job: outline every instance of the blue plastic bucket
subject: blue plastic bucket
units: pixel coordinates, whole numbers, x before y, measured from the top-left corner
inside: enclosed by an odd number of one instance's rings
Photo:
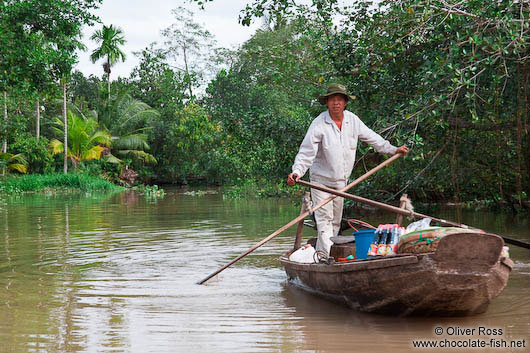
[[[356,259],[366,259],[369,248],[373,240],[375,231],[373,230],[363,230],[354,233],[355,238],[356,254]]]

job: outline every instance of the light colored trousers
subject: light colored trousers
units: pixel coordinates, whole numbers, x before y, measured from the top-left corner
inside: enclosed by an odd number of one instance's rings
[[[333,243],[330,239],[333,236],[337,236],[340,229],[342,216],[344,199],[341,197],[336,197],[335,199],[324,206],[314,211],[317,226],[318,238],[316,245],[316,251],[324,251],[329,257],[330,249]],[[311,189],[312,204],[315,206],[321,203],[325,199],[333,195],[323,191]],[[314,184],[323,185],[318,183]]]

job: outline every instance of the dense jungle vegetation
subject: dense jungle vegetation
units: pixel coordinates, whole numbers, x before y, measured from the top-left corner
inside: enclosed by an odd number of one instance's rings
[[[127,34],[110,24],[94,31],[92,38],[101,46],[91,55],[94,63],[103,62],[102,78],[73,72],[82,26],[99,21],[91,13],[101,0],[55,1],[43,0],[7,1],[0,3],[0,103],[3,113],[0,136],[3,142],[0,166],[6,173],[26,173],[80,172],[102,176],[115,182],[172,183],[208,183],[260,189],[262,193],[281,193],[300,143],[312,119],[323,110],[316,99],[330,82],[343,83],[357,98],[347,106],[370,127],[397,145],[408,144],[411,153],[365,182],[356,192],[384,201],[395,200],[405,191],[416,201],[454,201],[487,200],[522,209],[530,196],[529,68],[530,52],[530,1],[463,0],[455,1],[400,0],[346,2],[335,0],[249,0],[239,19],[243,26],[257,20],[263,26],[235,51],[217,47],[214,36],[195,22],[191,11],[176,7],[174,24],[162,31],[160,40],[137,53],[140,63],[127,78],[111,76],[113,66],[126,59],[121,49]],[[384,159],[361,143],[354,175],[359,175]],[[216,0],[196,1],[198,8]]]

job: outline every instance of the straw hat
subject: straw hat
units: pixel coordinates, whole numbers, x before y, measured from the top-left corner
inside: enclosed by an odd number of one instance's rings
[[[319,100],[320,104],[325,105],[326,105],[328,97],[334,94],[341,94],[345,96],[347,102],[349,99],[354,100],[356,97],[347,93],[345,86],[335,83],[333,83],[328,86],[326,94],[319,96],[318,100]]]

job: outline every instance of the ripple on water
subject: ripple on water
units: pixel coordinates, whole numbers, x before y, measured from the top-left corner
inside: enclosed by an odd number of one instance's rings
[[[222,200],[220,195],[187,196],[170,191],[164,199],[149,203],[134,194],[100,200],[32,200],[30,205],[20,201],[0,213],[0,317],[0,340],[9,351],[80,352],[84,351],[185,352],[205,351],[234,352],[344,352],[350,351],[379,352],[391,348],[393,352],[410,352],[412,338],[433,337],[433,328],[442,325],[502,327],[507,330],[506,337],[529,337],[530,300],[528,296],[530,259],[529,253],[514,249],[509,250],[516,264],[506,289],[492,304],[485,314],[468,318],[400,318],[363,314],[323,300],[288,284],[277,258],[292,246],[294,229],[276,238],[201,286],[196,283],[247,250],[263,238],[299,214],[299,210],[288,201],[267,200],[236,202]],[[307,238],[313,230],[304,230]]]

